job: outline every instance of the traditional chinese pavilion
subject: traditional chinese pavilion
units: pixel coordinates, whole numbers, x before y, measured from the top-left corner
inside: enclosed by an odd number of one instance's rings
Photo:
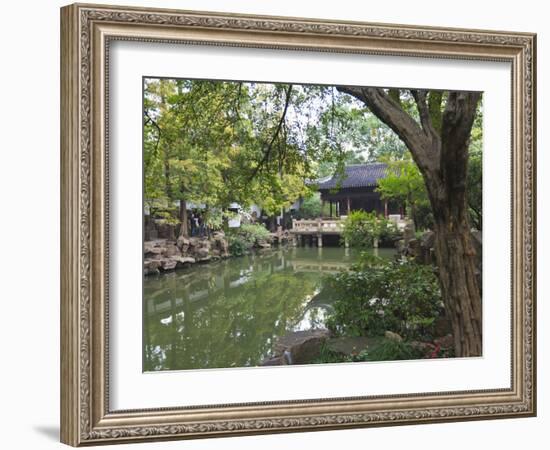
[[[402,210],[399,205],[383,200],[376,190],[379,180],[385,178],[387,171],[387,163],[371,163],[365,164],[349,165],[345,167],[344,173],[335,175],[319,180],[318,187],[323,204],[330,203],[330,217],[346,215],[355,210],[374,211],[386,217],[391,214],[401,214]]]

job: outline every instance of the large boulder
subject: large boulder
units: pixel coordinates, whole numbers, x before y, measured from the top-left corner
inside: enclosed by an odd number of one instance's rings
[[[329,331],[324,329],[313,330],[290,332],[278,339],[274,347],[274,357],[283,356],[286,360],[288,364],[306,364],[311,362],[320,356],[322,347],[330,335]]]

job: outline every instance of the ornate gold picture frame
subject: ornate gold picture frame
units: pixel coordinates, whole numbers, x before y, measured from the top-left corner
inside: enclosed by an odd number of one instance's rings
[[[528,33],[437,28],[306,19],[75,4],[61,8],[61,396],[61,441],[73,446],[158,440],[320,430],[359,427],[534,416],[536,412],[536,374],[535,297],[536,276],[535,145],[536,35]],[[251,48],[463,60],[473,64],[477,61],[508,62],[511,66],[511,152],[512,158],[511,189],[511,333],[510,384],[509,388],[369,396],[321,399],[246,402],[201,406],[182,405],[178,407],[114,411],[110,405],[109,366],[109,143],[109,49],[114,41],[154,42],[167,45],[180,43]]]

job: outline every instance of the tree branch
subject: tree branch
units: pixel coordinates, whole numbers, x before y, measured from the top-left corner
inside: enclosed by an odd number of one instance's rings
[[[159,144],[160,142],[162,132],[160,127],[156,121],[150,116],[146,110],[145,109],[144,113],[147,118],[147,122],[145,122],[145,126],[149,122],[156,128],[158,132],[158,136],[155,145],[155,153],[157,153]]]
[[[427,103],[427,91],[423,90],[411,90],[410,92],[415,100],[419,114],[422,128],[427,136],[432,140],[439,139],[439,137],[432,123],[429,109]]]
[[[273,145],[279,134],[283,125],[290,102],[293,85],[289,84],[286,93],[284,108],[280,118],[277,125],[276,129],[267,146],[264,151],[264,154],[262,159],[258,165],[254,170],[249,179],[250,181],[257,175],[264,165],[268,162]]]
[[[432,125],[439,134],[441,132],[441,128],[442,116],[441,106],[443,98],[443,91],[431,91],[428,95],[428,108]]]
[[[233,109],[235,116],[233,124],[239,121],[240,119],[240,100],[243,84],[243,82],[239,82],[238,85],[236,92],[236,96],[233,103]]]
[[[417,122],[394,100],[381,88],[368,88],[344,86],[339,86],[338,90],[353,96],[365,103],[369,110],[394,131],[410,150],[414,160],[423,172],[429,171],[433,173],[437,170],[438,159],[434,152],[438,150],[433,145]]]

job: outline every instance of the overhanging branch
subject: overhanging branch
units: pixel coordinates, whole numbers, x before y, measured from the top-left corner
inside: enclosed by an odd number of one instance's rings
[[[429,171],[433,173],[437,169],[438,159],[438,155],[433,153],[438,151],[419,124],[393,99],[387,94],[383,88],[376,88],[345,86],[339,86],[338,90],[353,96],[364,103],[374,115],[391,128],[405,144],[410,151],[416,163],[423,172]]]
[[[266,147],[262,159],[251,175],[249,181],[253,179],[265,165],[269,160],[274,144],[282,128],[290,102],[293,85],[289,84],[286,92],[284,108],[274,133],[271,138]]]

